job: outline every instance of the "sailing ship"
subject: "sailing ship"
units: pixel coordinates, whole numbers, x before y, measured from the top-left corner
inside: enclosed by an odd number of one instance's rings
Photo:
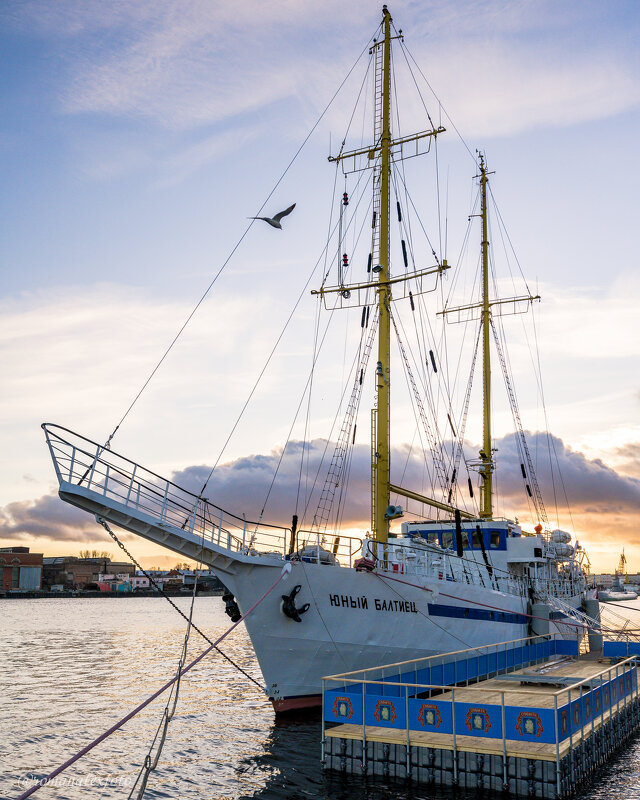
[[[394,137],[392,129],[392,42],[401,38],[385,5],[379,34],[370,44],[374,91],[373,139],[367,145],[349,151],[344,147],[329,160],[346,173],[368,171],[372,174],[371,243],[365,280],[350,282],[341,229],[337,248],[339,275],[335,285],[322,284],[313,297],[333,309],[361,307],[361,340],[351,395],[312,524],[305,530],[295,515],[289,527],[249,521],[240,513],[226,511],[223,497],[211,499],[180,486],[119,453],[55,424],[43,425],[59,483],[59,497],[101,519],[210,567],[226,586],[229,615],[240,615],[274,582],[287,561],[292,568],[285,594],[271,594],[245,621],[270,697],[277,712],[318,705],[322,676],[548,632],[572,636],[597,615],[597,601],[591,600],[586,554],[567,532],[550,529],[523,430],[517,431],[524,485],[538,518],[535,532],[526,533],[518,522],[494,514],[495,457],[491,413],[491,344],[495,317],[505,305],[530,304],[538,298],[530,295],[502,300],[492,297],[490,286],[488,208],[489,173],[484,156],[477,157],[481,229],[481,290],[479,302],[442,309],[444,317],[476,316],[482,353],[483,436],[479,459],[466,463],[461,429],[456,432],[451,413],[446,413],[457,440],[446,458],[428,422],[416,380],[410,380],[440,496],[392,480],[390,422],[392,333],[398,329],[394,309],[400,301],[413,312],[431,280],[439,280],[450,266],[443,257],[427,268],[409,268],[406,244],[402,239],[404,270],[392,271],[390,225],[393,170],[407,158],[428,153],[432,142],[446,130],[436,125],[413,135]],[[374,375],[375,397],[371,414],[371,524],[368,532],[352,537],[329,523],[337,491],[348,473],[349,449],[355,439],[355,418],[371,353],[376,351]],[[458,477],[461,461],[477,473],[476,494],[469,510]],[[406,520],[396,497],[430,510],[434,518]],[[399,350],[408,369],[407,352],[400,341]],[[345,190],[340,213],[349,201]],[[436,366],[432,349],[427,358]]]

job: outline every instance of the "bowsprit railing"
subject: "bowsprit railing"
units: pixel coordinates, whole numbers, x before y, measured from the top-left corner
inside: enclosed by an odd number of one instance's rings
[[[232,551],[249,555],[268,553],[283,558],[288,557],[291,541],[291,530],[286,527],[252,521],[227,511],[203,497],[180,486],[116,452],[61,426],[46,423],[42,425],[53,462],[63,498],[92,512],[101,505],[124,510],[131,519],[149,521],[155,526],[195,536],[204,544],[211,543]],[[331,552],[340,563],[349,565],[361,548],[361,540],[350,537],[305,532],[304,541],[307,547],[303,560],[327,564],[326,552]],[[126,528],[126,520],[117,523]]]

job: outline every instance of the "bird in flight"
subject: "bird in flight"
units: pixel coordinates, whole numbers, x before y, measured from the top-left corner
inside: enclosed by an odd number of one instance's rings
[[[287,216],[292,212],[296,205],[296,202],[286,209],[276,214],[273,218],[265,217],[249,217],[249,219],[258,219],[262,220],[266,222],[270,225],[275,228],[282,229],[281,221],[283,217]]]

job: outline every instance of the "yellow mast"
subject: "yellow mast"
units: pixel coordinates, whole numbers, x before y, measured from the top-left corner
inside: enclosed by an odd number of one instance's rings
[[[481,208],[482,234],[481,250],[482,254],[482,309],[481,316],[483,347],[483,448],[480,454],[481,498],[480,517],[491,520],[493,514],[492,503],[492,475],[494,467],[492,453],[491,420],[491,374],[490,349],[491,306],[489,296],[489,249],[487,211],[487,190],[488,176],[483,154],[480,154]]]
[[[390,272],[389,210],[390,206],[390,146],[391,142],[390,119],[390,103],[391,81],[390,71],[391,17],[385,4],[383,8],[383,20],[384,38],[383,45],[382,118],[380,192],[380,231],[378,284],[379,330],[378,350],[376,436],[372,467],[375,477],[372,527],[376,540],[387,542],[389,529],[389,519],[385,516],[389,505],[390,465],[390,312],[391,290],[389,283]]]
[[[493,494],[492,487],[495,464],[493,457],[491,426],[491,368],[490,347],[492,311],[493,307],[506,305],[512,309],[509,313],[519,313],[515,310],[524,303],[528,305],[535,300],[540,300],[539,296],[526,295],[501,299],[491,299],[489,288],[489,249],[487,191],[488,177],[491,173],[487,170],[484,155],[479,153],[479,166],[480,174],[474,178],[480,178],[481,198],[481,216],[482,233],[481,244],[482,266],[482,295],[479,302],[460,306],[446,308],[438,313],[442,315],[454,315],[454,320],[463,322],[475,317],[470,316],[478,309],[480,315],[483,349],[483,442],[479,462],[472,462],[473,466],[478,468],[480,479],[480,505],[479,516],[484,519],[493,519]]]
[[[376,60],[382,53],[382,68],[379,73],[376,66],[375,95],[374,142],[370,145],[329,157],[329,161],[341,164],[345,174],[367,168],[374,168],[373,238],[371,256],[376,255],[377,263],[372,268],[371,281],[331,287],[324,286],[311,292],[324,297],[329,294],[338,293],[338,305],[343,308],[365,305],[369,301],[361,299],[366,291],[373,288],[377,294],[378,312],[378,357],[376,373],[376,407],[372,410],[371,499],[371,521],[373,534],[378,541],[388,541],[390,518],[388,514],[391,491],[453,513],[455,508],[424,496],[390,484],[390,308],[392,294],[391,284],[405,283],[410,279],[417,281],[412,293],[414,297],[423,292],[421,281],[427,275],[440,274],[449,267],[446,261],[395,278],[391,278],[390,255],[390,178],[392,156],[395,161],[404,160],[403,148],[409,148],[411,157],[429,152],[431,139],[446,130],[440,126],[394,140],[391,136],[391,41],[396,38],[403,39],[401,30],[395,37],[391,35],[391,14],[384,4],[382,27],[383,36],[379,41],[375,40],[370,52],[376,51]],[[392,513],[394,519],[402,514]],[[405,290],[404,297],[412,296]]]

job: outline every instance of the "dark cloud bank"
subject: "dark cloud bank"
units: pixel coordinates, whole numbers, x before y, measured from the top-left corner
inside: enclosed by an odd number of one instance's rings
[[[539,433],[528,435],[528,443],[551,520],[556,501],[560,509],[566,509],[565,492],[573,513],[584,521],[584,515],[594,515],[593,533],[609,517],[634,515],[640,511],[640,479],[617,472],[598,459],[587,459],[582,453],[571,450],[558,438]],[[209,483],[205,494],[210,500],[236,513],[245,513],[248,519],[258,519],[270,490],[263,520],[288,524],[294,511],[301,473],[303,442],[291,442],[284,453],[278,449],[266,455],[250,455],[218,467]],[[53,494],[29,501],[11,503],[0,510],[0,539],[15,542],[28,537],[44,537],[64,541],[86,542],[103,540],[104,533],[91,516],[62,502]],[[497,440],[497,486],[501,503],[509,514],[527,509],[516,436],[512,434]],[[366,527],[369,514],[369,447],[363,444],[354,447],[346,507],[343,524]],[[305,523],[311,525],[326,467],[321,470],[315,489],[311,491],[323,457],[326,464],[332,453],[324,440],[314,440],[306,444],[297,513],[302,517],[307,497],[310,497]],[[392,480],[419,491],[424,488],[425,468],[424,460],[404,446],[395,449],[392,454]],[[199,492],[211,469],[208,465],[189,467],[173,474],[173,480],[184,488]],[[640,455],[640,445],[628,445],[627,457]],[[477,450],[469,446],[466,455],[471,458],[477,457]],[[278,476],[270,491],[274,472],[280,461]],[[466,498],[466,474],[461,488]],[[555,480],[555,502],[551,472]]]

